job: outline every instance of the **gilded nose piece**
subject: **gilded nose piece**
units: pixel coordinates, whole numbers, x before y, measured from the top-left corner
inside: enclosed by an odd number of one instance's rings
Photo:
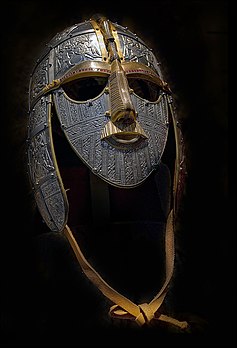
[[[122,66],[119,60],[116,59],[112,61],[111,68],[111,74],[109,80],[110,108],[110,119],[103,129],[101,135],[102,140],[106,139],[109,143],[116,147],[119,143],[119,146],[133,146],[148,138],[144,131],[137,121],[137,114],[133,105],[130,94],[130,90],[126,76]]]
[[[110,98],[111,116],[111,121],[118,126],[119,125],[128,126],[135,122],[136,117],[136,113],[133,105],[131,99],[130,95],[128,82],[124,71],[121,64],[118,60],[114,60],[111,65],[111,73],[109,83]]]

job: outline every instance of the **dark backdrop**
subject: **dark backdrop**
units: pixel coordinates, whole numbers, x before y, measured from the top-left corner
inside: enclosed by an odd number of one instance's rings
[[[176,96],[187,152],[188,176],[179,247],[183,266],[178,278],[176,294],[176,309],[205,324],[199,333],[191,333],[188,338],[182,336],[182,343],[206,345],[234,345],[235,286],[234,281],[234,251],[235,239],[231,222],[234,211],[229,203],[228,190],[228,110],[227,106],[228,84],[228,1],[163,1],[120,2],[80,1],[75,2],[33,1],[7,1],[2,8],[2,18],[6,19],[1,30],[1,97],[1,149],[2,197],[1,262],[1,307],[2,343],[17,344],[80,343],[81,336],[88,343],[144,344],[145,339],[151,345],[153,337],[159,345],[160,335],[153,333],[132,335],[125,339],[111,331],[96,332],[94,325],[88,325],[88,331],[75,330],[71,331],[64,314],[69,313],[76,318],[81,314],[65,311],[68,299],[64,295],[70,293],[65,288],[50,290],[39,288],[34,266],[35,258],[32,237],[38,232],[32,229],[31,204],[24,159],[27,113],[27,93],[29,77],[33,64],[42,48],[57,32],[68,26],[89,18],[96,12],[103,13],[111,20],[128,27],[158,52],[167,71],[170,84]],[[45,308],[55,294],[55,315],[45,312]],[[162,340],[162,344],[180,344],[180,338],[172,335]],[[59,267],[66,267],[58,256]],[[62,334],[63,323],[66,331]]]

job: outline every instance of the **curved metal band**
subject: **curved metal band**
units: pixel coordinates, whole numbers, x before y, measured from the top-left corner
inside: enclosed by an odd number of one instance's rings
[[[58,88],[65,83],[75,80],[79,78],[95,76],[109,76],[111,73],[111,64],[106,62],[96,61],[86,61],[76,65],[60,78],[54,80],[43,88],[41,93],[38,96],[38,98],[47,93],[53,90]],[[141,63],[135,62],[125,62],[121,64],[125,73],[128,77],[141,78],[146,79],[155,83],[166,92],[170,93],[171,91],[167,83],[165,82],[150,68]]]

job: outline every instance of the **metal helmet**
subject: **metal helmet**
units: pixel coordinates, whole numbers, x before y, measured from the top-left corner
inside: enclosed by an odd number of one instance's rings
[[[160,63],[146,43],[126,28],[110,21],[103,17],[95,16],[93,19],[74,25],[57,34],[46,46],[34,69],[30,81],[29,102],[28,159],[29,174],[37,206],[45,222],[52,231],[65,232],[85,273],[90,278],[86,268],[90,267],[96,276],[92,280],[108,298],[116,304],[110,310],[110,315],[124,317],[131,316],[141,325],[155,317],[169,286],[173,271],[174,258],[173,233],[176,215],[183,187],[185,171],[185,158],[183,148],[183,140],[172,99],[172,93],[162,73]],[[100,191],[102,186],[111,188],[115,187],[121,191],[132,190],[142,186],[152,176],[155,182],[160,205],[157,219],[163,220],[163,227],[166,232],[166,279],[157,296],[148,304],[137,305],[128,300],[123,303],[124,296],[108,291],[107,282],[102,286],[94,281],[98,274],[90,265],[86,267],[83,257],[69,226],[69,221],[71,206],[67,195],[71,185],[65,187],[61,157],[67,162],[67,153],[60,152],[59,139],[64,139],[64,144],[70,145],[69,150],[89,172],[91,177],[91,196],[94,190]],[[103,193],[99,192],[100,199],[94,202],[98,210]]]

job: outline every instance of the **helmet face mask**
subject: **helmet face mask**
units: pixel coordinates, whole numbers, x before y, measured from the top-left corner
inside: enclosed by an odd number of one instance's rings
[[[152,51],[143,41],[124,27],[102,18],[97,20],[93,19],[75,25],[56,35],[50,42],[37,63],[30,80],[28,151],[29,174],[38,208],[49,229],[53,231],[62,232],[69,226],[76,231],[80,225],[102,226],[106,230],[111,228],[116,230],[115,224],[130,225],[130,229],[149,231],[156,225],[158,234],[162,235],[167,228],[167,221],[171,214],[174,218],[177,211],[185,169],[182,134],[178,127],[174,108],[172,104],[172,94],[162,74],[160,65]],[[80,186],[81,191],[75,196],[75,190]]]

